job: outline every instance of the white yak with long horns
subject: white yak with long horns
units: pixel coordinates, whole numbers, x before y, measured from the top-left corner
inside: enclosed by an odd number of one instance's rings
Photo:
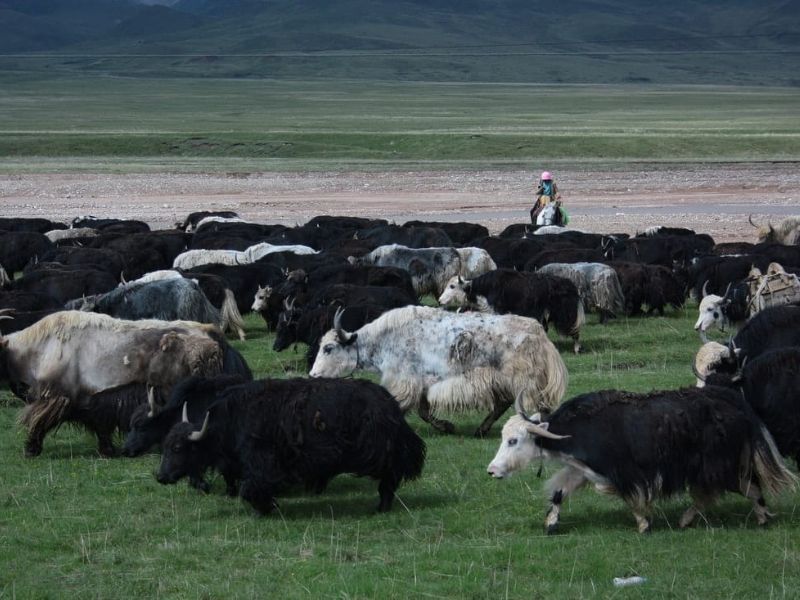
[[[334,321],[334,329],[326,333],[320,341],[320,348],[310,373],[311,377],[333,377],[347,375],[359,369],[381,373],[381,382],[396,398],[404,410],[416,408],[422,418],[441,431],[450,432],[454,430],[452,423],[436,418],[436,414],[480,410],[491,410],[475,433],[483,437],[521,392],[524,407],[532,411],[555,408],[561,401],[567,387],[567,371],[560,355],[539,322],[526,316],[474,313],[456,314],[432,307],[408,306],[389,311],[354,332],[345,332],[340,325],[340,313]]]

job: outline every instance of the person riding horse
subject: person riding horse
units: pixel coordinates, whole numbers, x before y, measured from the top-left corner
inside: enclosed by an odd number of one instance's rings
[[[530,212],[531,222],[535,225],[544,223],[537,223],[537,218],[545,207],[552,203],[555,203],[556,213],[556,220],[553,224],[562,225],[566,224],[563,208],[561,208],[560,195],[556,184],[553,180],[552,175],[549,171],[543,171],[540,177],[536,194],[537,198],[535,203]]]

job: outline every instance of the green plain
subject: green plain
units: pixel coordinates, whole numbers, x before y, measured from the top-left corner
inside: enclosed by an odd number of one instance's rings
[[[794,161],[800,159],[800,90],[793,88],[702,86],[466,84],[196,79],[131,79],[102,76],[73,79],[24,77],[5,73],[0,80],[0,172],[63,171],[232,171],[517,167],[546,160],[550,163],[711,162]]]
[[[484,471],[499,445],[499,424],[483,441],[470,436],[484,415],[476,413],[456,417],[457,435],[441,436],[412,414],[408,420],[428,443],[428,459],[421,479],[402,486],[392,512],[376,514],[376,482],[341,475],[319,496],[292,491],[280,497],[280,512],[259,518],[247,504],[225,497],[223,481],[216,479],[210,494],[203,495],[183,484],[160,486],[153,477],[158,455],[134,459],[99,459],[92,437],[68,426],[46,438],[44,453],[37,459],[22,458],[23,434],[14,423],[20,404],[6,395],[0,414],[0,451],[4,457],[0,480],[0,598],[106,598],[129,597],[204,598],[552,598],[615,597],[724,598],[795,597],[800,586],[800,522],[798,495],[790,493],[769,503],[778,514],[768,529],[757,528],[747,500],[731,494],[706,513],[698,526],[681,532],[676,523],[689,498],[659,502],[652,535],[638,535],[630,512],[620,501],[583,489],[564,504],[561,535],[546,537],[542,526],[547,501],[533,469],[505,481],[491,480]],[[569,395],[605,388],[646,390],[692,384],[690,362],[699,342],[692,328],[696,306],[664,316],[617,320],[601,326],[592,314],[583,334],[586,352],[576,357],[569,352],[570,342],[554,337],[570,371]],[[302,348],[276,355],[271,349],[272,335],[251,315],[246,343],[235,342],[259,376],[290,376],[303,373]],[[613,588],[613,577],[643,575],[648,582],[635,588]],[[545,466],[545,477],[556,467]]]

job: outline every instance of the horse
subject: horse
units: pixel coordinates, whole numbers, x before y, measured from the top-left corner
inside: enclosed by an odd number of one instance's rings
[[[557,201],[548,204],[537,213],[532,213],[532,217],[534,224],[540,227],[543,226],[565,226],[564,212],[561,209],[561,203]]]

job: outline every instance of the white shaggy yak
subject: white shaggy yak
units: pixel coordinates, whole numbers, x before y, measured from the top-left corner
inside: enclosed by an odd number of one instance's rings
[[[178,255],[174,260],[172,267],[175,269],[187,270],[201,265],[210,264],[220,264],[233,266],[249,263],[244,252],[232,250],[218,250],[197,249],[186,251]]]
[[[84,237],[95,237],[99,234],[96,229],[85,227],[81,228],[77,228],[54,230],[43,233],[51,242],[55,243],[62,240]]]
[[[613,268],[601,263],[579,262],[577,263],[551,263],[543,266],[536,272],[562,277],[571,281],[576,287],[584,303],[586,311],[595,310],[600,313],[600,323],[604,322],[606,318],[625,313],[625,299],[619,279]]]
[[[461,262],[461,269],[459,275],[465,279],[472,279],[490,271],[497,269],[497,266],[487,251],[481,248],[473,247],[465,247],[461,248],[455,248],[459,255]]]
[[[198,230],[204,225],[215,223],[251,223],[250,221],[237,217],[207,216],[200,220],[193,229],[191,223],[187,225],[186,232],[190,233]]]
[[[476,431],[476,436],[485,436],[495,421],[510,407],[518,394],[522,394],[523,405],[530,411],[555,408],[561,401],[567,386],[567,370],[560,355],[537,320],[519,316],[472,313],[456,314],[430,307],[409,306],[389,311],[351,334],[341,329],[339,313],[334,321],[334,328],[321,338],[319,351],[310,373],[312,377],[332,377],[348,375],[359,369],[380,373],[382,383],[396,398],[405,411],[416,407],[422,419],[441,431],[453,432],[453,423],[435,418],[433,414],[476,410],[491,411]]]
[[[243,251],[248,263],[256,262],[259,259],[269,254],[280,252],[288,252],[300,255],[316,254],[319,252],[308,246],[302,245],[275,245],[263,242],[249,247]]]
[[[137,279],[130,281],[126,281],[123,276],[121,284],[117,287],[129,286],[133,286],[137,284],[150,283],[150,282],[167,280],[172,279],[179,279],[184,278],[182,274],[175,270],[168,269],[159,270],[150,272]]]

